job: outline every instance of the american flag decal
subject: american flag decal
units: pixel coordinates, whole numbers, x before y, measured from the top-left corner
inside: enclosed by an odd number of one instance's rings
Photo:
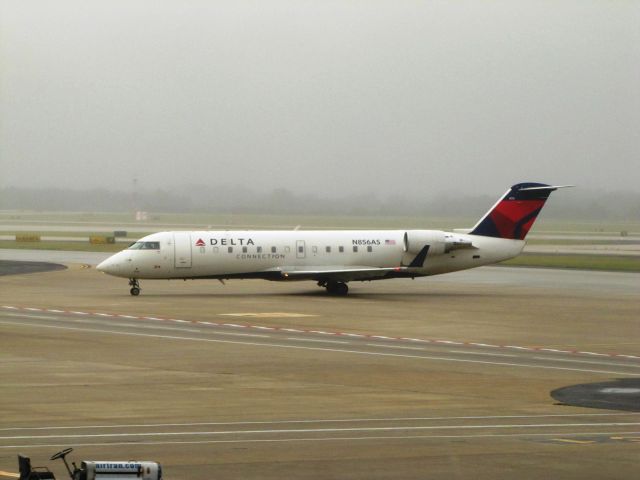
[[[391,239],[387,239],[386,241],[385,239],[385,245],[394,245],[396,244],[395,240]]]

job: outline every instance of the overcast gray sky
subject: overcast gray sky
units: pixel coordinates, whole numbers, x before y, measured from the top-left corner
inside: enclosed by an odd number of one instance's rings
[[[280,187],[329,195],[352,192],[500,192],[518,180],[637,190],[640,179],[640,1],[353,1],[262,0],[258,1],[0,1],[0,15],[0,186],[106,187],[129,190],[134,175],[145,188],[192,184],[233,184],[264,190]]]

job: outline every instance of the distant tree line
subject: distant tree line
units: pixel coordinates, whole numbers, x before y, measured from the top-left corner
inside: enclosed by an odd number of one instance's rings
[[[417,193],[410,192],[400,195],[360,194],[333,196],[321,193],[296,193],[284,188],[278,188],[268,192],[259,192],[245,187],[220,185],[211,187],[195,185],[172,190],[160,189],[142,189],[135,193],[105,189],[77,190],[50,188],[0,187],[0,210],[11,210],[110,212],[129,212],[140,210],[151,212],[184,213],[322,214],[333,215],[419,215],[443,217],[479,217],[497,200],[496,195],[470,195],[451,194],[422,197]],[[555,193],[545,210],[545,217],[558,219],[640,221],[640,192],[608,192],[576,188],[569,191]]]

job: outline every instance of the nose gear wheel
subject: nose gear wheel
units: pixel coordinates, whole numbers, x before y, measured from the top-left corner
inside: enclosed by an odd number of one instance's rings
[[[129,285],[131,286],[130,293],[133,296],[137,296],[139,295],[141,290],[140,287],[138,280],[133,278],[129,280]]]

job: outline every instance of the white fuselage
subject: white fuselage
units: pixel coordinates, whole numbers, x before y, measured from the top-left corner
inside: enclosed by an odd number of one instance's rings
[[[316,279],[312,274],[299,276],[286,273],[332,272],[344,269],[361,269],[358,277],[345,276],[346,280],[368,280],[398,276],[419,276],[440,274],[495,263],[517,256],[524,246],[524,241],[430,230],[375,230],[301,231],[284,231],[220,231],[158,232],[145,237],[136,243],[140,248],[130,248],[117,253],[98,266],[100,270],[115,276],[139,279],[235,278],[263,278],[275,280]],[[396,269],[403,269],[401,274],[376,275],[375,269]],[[423,261],[416,265],[416,257],[425,246],[430,246]],[[371,276],[366,275],[368,269],[372,270]]]

